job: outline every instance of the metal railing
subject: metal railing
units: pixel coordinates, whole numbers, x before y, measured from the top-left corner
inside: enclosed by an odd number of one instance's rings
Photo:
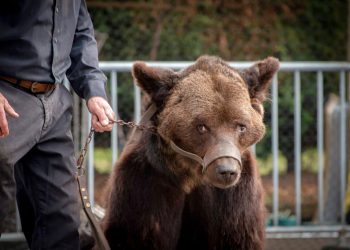
[[[278,159],[279,145],[278,130],[279,126],[278,99],[278,74],[273,79],[271,93],[272,102],[271,107],[271,119],[272,139],[271,143],[272,149],[272,163],[273,167],[272,174],[273,191],[272,198],[272,216],[273,226],[267,227],[267,232],[269,236],[274,235],[279,238],[281,234],[296,235],[303,237],[314,237],[327,234],[328,237],[338,237],[341,232],[346,232],[349,236],[350,232],[350,227],[345,224],[345,202],[347,163],[346,149],[347,145],[346,116],[347,94],[346,77],[350,69],[350,63],[326,62],[282,62],[280,66],[279,72],[289,72],[293,74],[294,94],[294,146],[295,164],[294,168],[295,174],[295,208],[296,226],[286,227],[278,226],[279,210],[279,172]],[[301,194],[301,108],[300,101],[301,76],[305,72],[311,72],[316,75],[317,83],[317,132],[318,198],[318,223],[314,225],[302,225]],[[340,167],[341,171],[340,182],[341,217],[340,222],[335,225],[327,225],[324,221],[324,147],[324,74],[329,72],[334,72],[339,75],[340,119]],[[130,72],[132,68],[133,62],[101,62],[100,67],[107,75],[109,79],[111,102],[112,109],[118,112],[118,101],[117,97],[118,81],[118,74],[124,72]],[[91,204],[94,205],[94,173],[93,169],[94,163],[94,140],[92,140],[89,149],[87,163],[88,186]],[[182,69],[192,64],[192,62],[149,62],[147,65],[174,69],[178,70]],[[134,119],[138,122],[141,116],[141,93],[138,87],[134,84]],[[118,153],[118,127],[114,126],[111,136],[110,146],[112,150],[112,161],[116,162]],[[229,64],[235,68],[240,70],[251,66],[254,62],[233,62]],[[19,234],[7,234],[9,241]],[[5,240],[3,236],[1,240]]]

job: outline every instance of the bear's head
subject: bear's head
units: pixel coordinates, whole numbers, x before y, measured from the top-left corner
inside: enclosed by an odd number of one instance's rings
[[[208,56],[202,56],[191,66],[181,71],[177,72],[167,69],[151,67],[142,62],[135,62],[133,69],[133,76],[140,87],[150,96],[152,101],[157,106],[158,111],[154,121],[158,133],[165,146],[162,154],[166,153],[172,159],[170,168],[174,174],[186,176],[188,185],[192,187],[199,183],[206,183],[221,188],[225,188],[235,185],[239,181],[242,171],[244,171],[241,157],[246,150],[263,137],[265,130],[263,119],[264,112],[263,105],[271,79],[280,66],[277,59],[270,57],[256,63],[249,68],[240,72],[231,67],[219,58]]]

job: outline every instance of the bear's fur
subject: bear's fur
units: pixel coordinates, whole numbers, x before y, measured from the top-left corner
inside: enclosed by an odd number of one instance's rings
[[[202,56],[191,66],[178,72],[170,70],[150,67],[142,62],[134,63],[133,76],[140,87],[146,92],[157,107],[157,113],[149,120],[149,125],[156,126],[157,134],[144,131],[138,132],[125,148],[110,178],[106,214],[102,224],[106,236],[112,249],[158,249],[162,250],[181,249],[228,249],[257,250],[263,249],[264,237],[264,213],[263,192],[254,157],[248,148],[261,139],[265,131],[263,120],[263,103],[272,77],[279,67],[278,59],[270,57],[241,72],[234,69],[217,57]],[[203,173],[201,164],[175,152],[168,145],[172,140],[183,149],[203,157],[209,149],[216,147],[223,139],[238,148],[243,163],[238,166],[238,161],[229,157],[224,157],[213,161]],[[235,163],[238,167],[231,171]]]

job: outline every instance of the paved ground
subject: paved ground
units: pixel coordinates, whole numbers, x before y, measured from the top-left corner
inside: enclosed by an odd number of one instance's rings
[[[350,250],[350,247],[345,248],[334,247],[338,245],[338,239],[334,238],[329,239],[325,238],[311,238],[309,239],[268,239],[266,243],[266,250]],[[350,239],[347,239],[347,241],[346,246],[350,246]],[[326,247],[329,246],[328,248]]]

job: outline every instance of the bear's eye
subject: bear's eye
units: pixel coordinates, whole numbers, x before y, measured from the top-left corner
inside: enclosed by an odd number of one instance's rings
[[[197,124],[197,129],[199,132],[199,133],[203,134],[207,132],[208,130],[208,128],[203,124],[199,124],[198,126]]]
[[[238,124],[237,127],[238,132],[241,133],[245,133],[247,129],[246,125],[242,124]]]

